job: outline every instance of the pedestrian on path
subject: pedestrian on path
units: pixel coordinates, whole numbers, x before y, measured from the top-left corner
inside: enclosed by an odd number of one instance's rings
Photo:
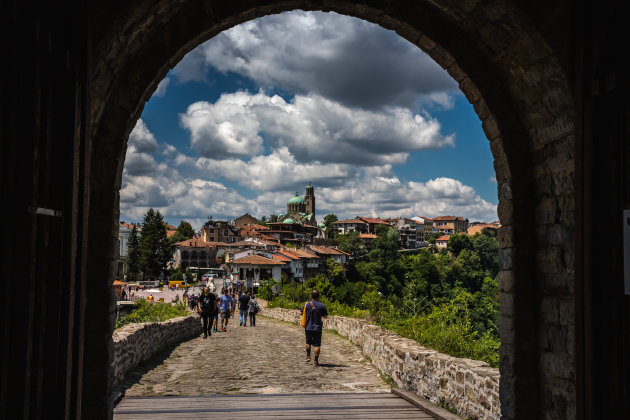
[[[227,327],[229,318],[231,314],[231,308],[232,302],[227,290],[228,289],[224,289],[223,294],[221,297],[221,327],[219,331],[226,332]]]
[[[215,310],[213,316],[212,332],[218,332],[219,324],[218,318],[221,311],[221,304],[220,299],[217,299],[215,303]]]
[[[255,325],[256,315],[259,311],[259,306],[256,300],[255,299],[255,295],[252,295],[252,296],[248,304],[248,310],[250,321],[250,326],[254,327]]]
[[[311,347],[313,350],[314,360],[313,364],[319,367],[319,359],[323,324],[322,319],[328,315],[326,307],[324,304],[318,301],[319,297],[319,292],[316,290],[312,290],[311,295],[311,301],[304,304],[300,311],[300,315],[302,315],[303,311],[306,311],[307,322],[305,327],[306,349],[306,362],[311,362]]]
[[[209,331],[209,320],[212,319],[215,307],[215,302],[216,296],[210,292],[209,288],[205,286],[203,294],[200,297],[198,304],[198,310],[203,320],[203,338],[205,339],[209,336],[211,336],[211,331]]]
[[[243,292],[239,297],[238,301],[239,305],[239,313],[240,325],[246,327],[247,325],[248,305],[250,300],[250,296],[245,292]]]
[[[237,302],[234,291],[233,293],[232,291],[230,298],[231,296],[231,317],[234,318],[234,314],[236,309],[237,303]]]

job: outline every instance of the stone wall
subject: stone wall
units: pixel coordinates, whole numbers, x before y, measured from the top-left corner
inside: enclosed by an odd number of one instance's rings
[[[113,332],[114,352],[114,360],[112,364],[112,369],[115,383],[120,382],[128,371],[136,366],[141,362],[147,360],[168,346],[198,336],[202,331],[202,326],[199,315],[193,314],[188,316],[175,318],[159,323],[146,323],[130,324],[118,329]]]
[[[413,392],[437,404],[442,402],[456,409],[460,416],[484,419],[500,419],[499,382],[499,369],[491,368],[486,362],[455,358],[424,347],[413,341],[362,320],[338,316],[327,317],[324,325],[326,329],[335,330],[361,348],[364,354],[369,357],[380,372],[389,375],[395,382],[397,386]],[[299,324],[299,311],[279,308],[268,308],[262,307],[261,315],[284,321]]]

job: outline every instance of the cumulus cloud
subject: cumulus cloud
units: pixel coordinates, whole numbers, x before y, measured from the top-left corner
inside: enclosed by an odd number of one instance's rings
[[[167,88],[170,82],[170,78],[167,77],[160,82],[157,87],[156,90],[153,95],[159,97],[163,97],[166,93]]]
[[[450,178],[438,178],[423,182],[403,182],[395,177],[375,177],[352,182],[342,188],[324,188],[320,190],[318,198],[319,209],[328,210],[323,213],[333,212],[346,218],[360,215],[378,217],[412,217],[416,216],[435,217],[441,215],[455,215],[477,220],[491,221],[497,219],[497,206],[481,198],[472,187],[465,185],[460,181]]]
[[[233,189],[229,189],[220,183],[197,178],[184,178],[176,179],[170,176],[160,176],[152,177],[127,175],[120,193],[121,220],[141,221],[148,208],[153,208],[160,211],[168,222],[176,224],[181,220],[186,220],[190,222],[197,228],[210,216],[225,216],[240,215],[246,212],[253,214],[264,214],[264,208],[254,199],[249,199],[242,196]]]
[[[321,186],[333,186],[343,184],[347,180],[356,177],[360,172],[358,168],[347,164],[319,163],[315,162],[303,164],[299,164],[287,148],[283,147],[266,156],[257,156],[248,161],[233,159],[217,160],[202,158],[198,159],[195,163],[198,173],[204,173],[208,176],[217,177],[221,176],[242,186],[253,190],[264,191],[291,190],[296,188],[303,189],[309,181]]]
[[[413,113],[408,109],[399,107],[388,107],[379,112],[350,108],[315,94],[304,96],[296,95],[292,101],[288,102],[278,95],[269,96],[262,91],[256,94],[241,92],[223,94],[216,103],[198,102],[189,106],[185,114],[179,116],[183,127],[190,131],[191,145],[201,156],[215,159],[256,156],[264,150],[263,144],[272,149],[287,148],[299,162],[322,161],[363,165],[401,164],[405,162],[410,151],[439,148],[454,144],[454,135],[445,136],[441,134],[441,125],[437,120]]]
[[[158,150],[158,143],[153,133],[150,132],[150,131],[142,119],[139,119],[136,124],[129,137],[128,144],[129,146],[133,146],[137,152],[144,153],[152,153]]]
[[[425,53],[393,32],[362,20],[333,13],[294,11],[276,15],[271,15],[241,24],[219,34],[187,55],[173,71],[174,76],[181,82],[206,80],[207,69],[213,67],[224,73],[232,72],[250,78],[261,86],[299,93],[313,92],[348,106],[375,109],[393,105],[413,108],[419,101],[451,108],[452,102],[447,98],[458,90],[455,81]]]

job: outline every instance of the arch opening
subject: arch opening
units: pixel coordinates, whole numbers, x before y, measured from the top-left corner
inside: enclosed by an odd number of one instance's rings
[[[561,69],[551,50],[517,12],[506,6],[496,13],[469,6],[442,8],[428,3],[411,6],[398,5],[385,11],[358,4],[343,4],[327,9],[373,22],[396,32],[426,52],[455,79],[482,121],[494,158],[498,185],[499,217],[504,227],[500,234],[500,278],[502,313],[501,397],[503,415],[508,418],[537,414],[542,397],[551,398],[553,409],[570,411],[573,391],[557,392],[558,384],[575,374],[571,371],[551,372],[547,363],[571,365],[573,355],[568,343],[552,352],[545,340],[548,331],[559,326],[564,331],[570,331],[566,324],[573,321],[570,306],[561,321],[539,311],[542,304],[572,299],[572,267],[557,264],[569,259],[573,252],[569,231],[572,226],[572,183],[573,165],[571,149],[573,132],[571,98]],[[92,165],[93,174],[90,219],[91,238],[96,230],[116,227],[125,142],[147,99],[167,72],[188,51],[226,28],[253,18],[296,8],[321,11],[321,5],[297,2],[250,9],[237,6],[229,10],[212,9],[215,5],[185,5],[166,11],[141,4],[122,25],[131,31],[128,44],[108,33],[102,34],[99,53],[93,71],[96,102],[92,110],[94,147]],[[89,263],[89,274],[99,281],[91,290],[100,314],[112,313],[111,302],[104,298],[113,274],[110,262],[114,259],[108,241],[90,246],[102,256]],[[102,337],[85,351],[89,363],[98,366],[99,357],[109,352],[107,340]],[[97,320],[90,317],[97,333],[111,329],[111,319]],[[104,390],[106,368],[101,370],[103,375],[93,396]],[[146,74],[154,74],[153,80],[146,81]]]

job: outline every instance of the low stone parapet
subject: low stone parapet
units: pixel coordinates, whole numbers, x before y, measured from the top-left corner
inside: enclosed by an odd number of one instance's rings
[[[324,323],[325,329],[335,330],[362,349],[364,355],[368,356],[379,370],[393,379],[398,387],[411,391],[436,404],[444,404],[455,409],[460,416],[483,419],[500,419],[499,382],[499,370],[491,367],[485,362],[452,357],[424,347],[416,342],[363,320],[338,316],[329,316]],[[299,311],[280,308],[269,308],[263,307],[260,314],[272,318],[298,324],[300,320]]]
[[[140,363],[149,359],[170,345],[181,342],[200,335],[202,331],[202,326],[199,314],[193,314],[188,316],[175,318],[162,322],[129,324],[114,331],[113,335],[114,347],[114,359],[112,366],[114,377],[114,382],[118,383],[124,379],[126,372],[135,367]]]

